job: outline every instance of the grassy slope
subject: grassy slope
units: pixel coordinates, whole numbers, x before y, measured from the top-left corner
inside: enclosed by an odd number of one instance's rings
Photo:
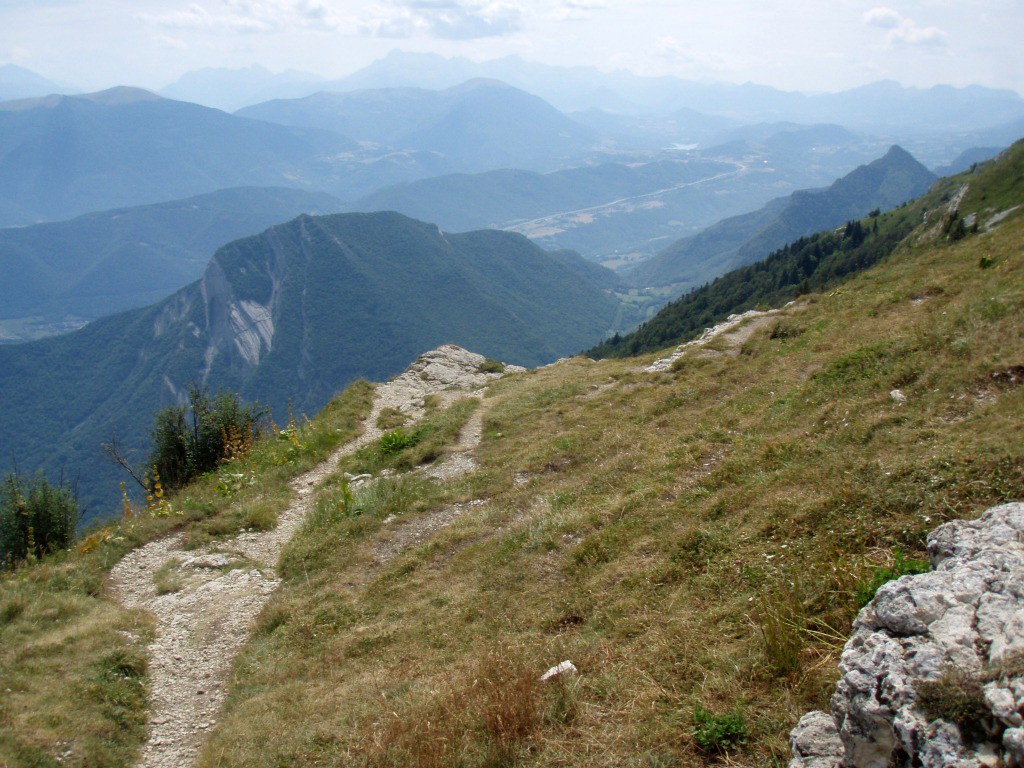
[[[698,707],[742,716],[750,736],[729,752],[733,765],[785,763],[787,730],[804,709],[825,705],[842,639],[857,608],[857,592],[900,552],[920,554],[924,534],[946,518],[974,515],[991,503],[1024,496],[1024,389],[995,374],[1024,363],[1024,218],[1017,212],[996,229],[955,242],[915,242],[841,287],[754,331],[736,354],[690,354],[669,374],[641,373],[647,358],[596,362],[579,359],[500,381],[485,400],[481,471],[446,488],[400,474],[344,506],[361,514],[341,514],[336,486],[282,557],[284,581],[236,666],[230,704],[200,761],[201,765],[705,765],[692,734]],[[0,584],[0,687],[13,692],[0,700],[0,763],[53,766],[53,755],[72,749],[67,765],[127,765],[142,733],[146,619],[120,610],[102,596],[104,571],[124,549],[177,521],[141,518],[89,556],[69,555],[21,572]],[[249,470],[260,477],[258,490],[222,500],[213,477],[178,498],[198,542],[242,526],[274,522],[259,500],[304,466],[277,463],[287,444],[277,444]],[[414,522],[451,503],[488,499],[418,545],[381,564],[373,546],[387,537],[389,514]],[[1005,209],[1021,198],[1015,174],[967,194],[960,210]],[[346,408],[317,419],[317,433],[337,442],[367,405],[356,391]],[[569,682],[539,686],[540,671],[571,658],[583,673]],[[432,434],[450,437],[461,411]],[[888,393],[897,386],[908,398],[901,406]]]
[[[301,448],[286,440],[269,439],[246,458],[225,466],[224,477],[239,474],[244,479],[235,493],[218,490],[219,476],[208,475],[170,500],[178,514],[168,517],[140,515],[93,532],[85,541],[94,545],[88,553],[80,546],[13,573],[0,571],[0,691],[0,766],[90,766],[114,768],[133,764],[146,733],[146,646],[152,634],[152,622],[143,612],[125,610],[106,596],[104,584],[108,571],[127,551],[184,525],[194,545],[248,527],[268,527],[276,523],[276,510],[266,508],[268,498],[283,508],[291,492],[288,479],[309,469],[337,445],[356,434],[358,418],[370,411],[370,388],[359,381],[331,403],[320,416],[315,429],[301,428]]]
[[[989,210],[989,214],[1013,205],[1021,196],[1019,171],[1024,165],[1024,142],[1020,142],[1004,154],[1003,160],[938,182],[921,198],[877,216],[870,216],[861,222],[864,237],[850,237],[850,227],[832,232],[824,231],[793,241],[759,261],[729,272],[666,305],[653,317],[631,333],[607,339],[586,352],[592,357],[626,357],[653,351],[689,340],[729,315],[757,307],[779,306],[789,299],[810,291],[823,291],[843,281],[849,273],[866,269],[891,252],[929,214],[937,225],[961,184],[968,183],[974,191],[964,202],[963,212]],[[975,198],[983,193],[1001,196],[1011,201],[1003,207]],[[834,185],[856,185],[864,181],[864,174],[854,172]]]
[[[595,363],[580,359],[501,381],[488,394],[480,473],[448,489],[394,480],[355,517],[322,516],[307,526],[284,554],[285,581],[236,667],[231,701],[200,762],[201,766],[346,765],[705,765],[692,734],[698,705],[714,713],[743,715],[748,743],[730,749],[734,765],[785,764],[787,731],[802,711],[826,704],[844,636],[858,607],[857,593],[900,553],[921,555],[924,535],[945,519],[974,515],[992,503],[1024,497],[1024,389],[992,374],[1023,363],[1024,218],[951,245],[940,239],[902,248],[879,266],[754,332],[736,354],[689,354],[672,374],[641,374],[636,366],[653,358]],[[487,498],[439,534],[382,565],[374,553],[388,514],[426,515],[446,503]],[[583,673],[572,682],[540,687],[535,677],[562,659],[572,659]],[[906,393],[905,405],[889,397],[895,387]]]

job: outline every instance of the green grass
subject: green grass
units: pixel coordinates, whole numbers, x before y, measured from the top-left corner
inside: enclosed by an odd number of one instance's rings
[[[384,469],[406,470],[441,459],[448,446],[455,441],[461,429],[480,404],[477,398],[463,398],[454,402],[447,408],[429,407],[426,416],[412,428],[398,427],[386,433],[376,442],[343,459],[340,468],[353,474],[376,473]]]
[[[768,322],[729,354],[703,357],[694,349],[670,373],[648,374],[640,370],[657,356],[597,362],[581,358],[492,382],[487,391],[478,471],[450,484],[436,483],[407,470],[444,455],[477,405],[471,402],[432,408],[422,424],[395,426],[418,439],[393,453],[376,444],[346,460],[320,491],[313,514],[282,554],[282,580],[234,667],[227,707],[199,760],[199,766],[652,766],[703,766],[716,757],[736,765],[786,764],[788,731],[804,711],[827,707],[842,646],[865,594],[883,577],[911,570],[924,555],[924,536],[945,520],[975,516],[992,504],[1024,498],[1024,388],[997,374],[1024,364],[1024,216],[1017,213],[991,233],[970,234],[959,242],[915,237],[875,267]],[[113,650],[145,647],[145,619],[119,610],[102,597],[103,570],[132,544],[173,523],[139,518],[84,559],[74,556],[17,575],[36,584],[3,591],[0,682],[19,691],[0,757],[15,765],[33,764],[16,750],[52,750],[71,728],[47,730],[39,722],[72,722],[67,698],[53,693],[102,676]],[[278,472],[297,472],[304,459],[282,443],[252,468],[257,482],[220,492],[213,477],[172,501],[189,518],[209,521],[189,535],[211,537],[216,509],[233,531]],[[108,738],[106,703],[124,692],[99,686],[76,710],[79,738],[122,750],[120,758],[83,764],[124,765],[139,737],[131,727]],[[347,489],[341,473],[394,470],[370,488]],[[581,674],[541,686],[540,674],[567,658]],[[9,683],[41,653],[24,692]],[[60,635],[46,635],[43,609],[59,616]]]
[[[301,449],[274,441],[260,444],[245,458],[232,462],[222,471],[257,479],[226,491],[216,488],[223,481],[211,473],[169,499],[176,514],[159,518],[142,513],[94,530],[70,550],[47,558],[35,565],[0,574],[0,754],[0,766],[49,766],[58,764],[104,768],[133,765],[145,736],[147,719],[146,646],[152,638],[151,620],[144,612],[124,610],[107,595],[105,583],[109,570],[128,550],[180,528],[196,544],[249,527],[269,526],[278,500],[287,500],[286,480],[320,462],[337,445],[356,435],[359,418],[369,414],[373,388],[361,381],[333,400],[310,428],[302,429]],[[166,592],[180,588],[181,581],[170,563],[157,574],[157,589]]]

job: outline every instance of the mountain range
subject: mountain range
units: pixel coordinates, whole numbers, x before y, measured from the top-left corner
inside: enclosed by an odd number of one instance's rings
[[[331,168],[322,159],[357,148],[355,143],[336,134],[304,128],[292,128],[229,115],[215,109],[169,100],[139,89],[117,88],[95,94],[0,102],[0,226],[65,218],[87,212],[171,200],[234,186],[283,186],[322,190],[330,186]]]
[[[855,134],[838,126],[772,125],[757,126],[727,136],[729,142],[701,150],[664,152],[651,159],[598,163],[541,174],[512,169],[475,174],[446,175],[383,188],[348,205],[351,210],[393,209],[455,231],[487,226],[522,232],[547,248],[570,248],[610,266],[627,265],[657,253],[673,240],[695,233],[725,217],[751,211],[784,193],[829,183],[861,164],[877,157],[884,147],[874,139]]]
[[[328,213],[337,211],[341,203],[327,194],[283,188],[229,188],[187,199],[88,214],[66,221],[0,229],[0,341],[20,341],[39,337],[72,323],[83,324],[98,317],[154,303],[200,277],[217,247],[303,213]]]
[[[639,263],[626,274],[637,286],[672,285],[677,292],[694,287],[726,271],[763,259],[772,251],[798,238],[820,230],[837,227],[852,219],[859,219],[874,209],[887,210],[923,194],[937,177],[902,148],[894,145],[884,156],[851,172],[824,189],[797,191],[786,197],[772,200],[759,210],[725,219],[697,234],[677,241],[647,261]]]
[[[75,93],[76,89],[60,84],[25,68],[10,64],[0,65],[0,101],[39,97],[57,93]]]
[[[565,166],[566,159],[587,155],[595,138],[590,130],[574,122],[540,98],[495,80],[475,79],[440,91],[417,88],[387,88],[346,92],[319,92],[301,99],[271,101],[239,110],[238,115],[287,125],[331,130],[364,142],[371,142],[397,149],[436,153],[450,159],[451,170],[467,171],[509,167],[544,168]]]
[[[233,390],[269,406],[280,421],[292,406],[297,412],[317,410],[354,378],[384,379],[400,371],[418,352],[450,341],[502,360],[535,367],[598,341],[615,324],[621,310],[600,268],[568,253],[548,254],[520,235],[496,231],[444,234],[436,226],[391,213],[301,217],[218,249],[201,279],[152,306],[106,317],[61,337],[0,347],[0,433],[5,434],[4,464],[45,468],[54,476],[63,468],[76,473],[87,515],[108,514],[116,497],[117,471],[102,461],[98,445],[115,433],[139,459],[154,412],[161,406],[178,402],[191,383]]]
[[[670,114],[684,108],[746,123],[787,120],[805,123],[835,122],[851,127],[876,130],[884,126],[897,132],[936,133],[936,129],[958,131],[987,127],[1024,117],[1024,99],[1012,91],[971,86],[964,88],[937,86],[925,89],[906,87],[892,81],[880,81],[838,93],[808,95],[750,83],[740,84],[694,82],[672,77],[641,77],[625,71],[603,72],[591,67],[560,67],[526,61],[516,55],[482,62],[398,50],[343,78],[326,81],[314,78],[303,83],[266,73],[263,79],[264,89],[250,98],[298,98],[315,92],[407,87],[442,90],[476,78],[496,79],[539,96],[566,113],[594,109],[617,114]],[[200,100],[222,107],[237,101],[239,92],[252,92],[252,71],[222,69],[187,75],[164,91],[177,97]]]

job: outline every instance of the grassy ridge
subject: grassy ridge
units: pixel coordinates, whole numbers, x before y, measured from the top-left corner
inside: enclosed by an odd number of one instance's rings
[[[586,354],[596,357],[622,357],[646,353],[688,340],[731,314],[757,307],[778,306],[809,291],[820,291],[838,284],[851,274],[868,268],[889,254],[928,216],[943,216],[947,205],[962,184],[968,184],[971,189],[961,205],[964,215],[969,211],[992,214],[1010,207],[1020,200],[1019,170],[1024,164],[1024,144],[1019,143],[1007,151],[1000,163],[989,163],[954,177],[940,180],[927,194],[905,206],[858,221],[852,221],[844,228],[800,238],[773,252],[762,260],[732,271],[672,302],[632,333],[614,336],[589,350]]]
[[[788,730],[805,709],[825,705],[849,622],[882,573],[896,573],[921,556],[925,534],[945,519],[976,514],[990,504],[1024,497],[1024,391],[1009,375],[1024,362],[1024,338],[1019,321],[1024,305],[1024,219],[1010,217],[995,230],[951,243],[941,236],[908,244],[876,267],[756,328],[740,346],[690,351],[669,375],[639,372],[651,358],[595,362],[579,359],[497,382],[489,391],[479,472],[453,487],[427,486],[400,476],[387,481],[386,508],[366,500],[362,514],[307,527],[289,547],[285,583],[265,612],[256,635],[237,663],[229,706],[200,761],[201,766],[344,765],[461,765],[698,766],[723,749],[735,765],[785,765]],[[422,525],[457,502],[465,509],[454,521],[387,560],[380,556],[404,525]],[[582,674],[554,685],[539,685],[538,675],[563,659],[572,659]]]
[[[274,438],[259,443],[247,457],[229,463],[169,499],[175,514],[168,516],[138,515],[94,531],[72,550],[58,554],[35,566],[0,574],[0,699],[0,766],[90,766],[114,768],[133,764],[145,735],[147,718],[146,649],[154,627],[145,612],[124,610],[107,596],[105,582],[110,568],[131,549],[182,527],[192,545],[237,532],[242,527],[271,527],[276,521],[276,512],[291,498],[287,480],[321,462],[334,447],[356,435],[358,419],[369,413],[373,390],[364,382],[356,382],[322,412],[314,428],[300,427],[298,443]]]

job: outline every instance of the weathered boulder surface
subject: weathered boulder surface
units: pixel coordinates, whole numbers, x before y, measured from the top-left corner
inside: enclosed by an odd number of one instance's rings
[[[422,398],[441,389],[462,390],[475,390],[505,373],[524,372],[526,368],[500,363],[501,373],[489,368],[487,359],[482,355],[468,351],[454,344],[446,344],[423,354],[401,374],[391,380],[388,385],[392,393],[392,399],[403,403],[402,410],[418,407]]]
[[[881,587],[872,601],[860,612],[840,660],[841,677],[831,701],[831,715],[819,712],[806,714],[791,734],[792,768],[880,768],[920,766],[924,768],[980,768],[984,766],[1024,766],[1024,512],[1024,503],[1016,502],[991,508],[975,521],[954,521],[937,528],[927,540],[933,570],[925,574],[904,576]],[[934,704],[936,696],[950,696],[969,703],[953,723],[939,715],[946,711]]]

